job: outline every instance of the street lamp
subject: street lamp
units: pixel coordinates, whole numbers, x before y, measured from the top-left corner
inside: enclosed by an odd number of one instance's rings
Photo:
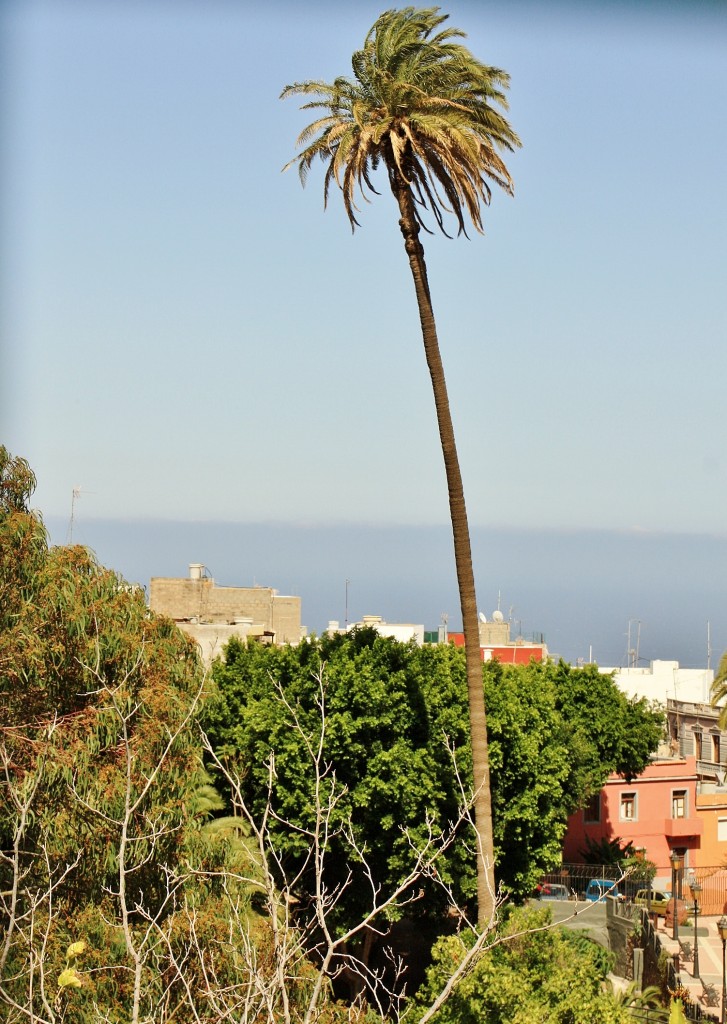
[[[672,936],[674,941],[679,941],[678,924],[679,911],[678,902],[678,883],[680,879],[680,874],[684,860],[683,856],[675,848],[670,855],[670,859],[672,870],[672,893],[673,915],[673,931]]]
[[[694,942],[693,977],[699,977],[699,961],[698,938],[697,926],[698,904],[698,897],[703,887],[693,875],[690,881],[690,887],[694,902]]]
[[[725,951],[727,944],[727,918],[723,915],[717,923],[718,932],[722,942],[722,1001],[721,1024],[726,1024],[726,1018],[725,1013],[727,1006],[727,976],[725,966]]]

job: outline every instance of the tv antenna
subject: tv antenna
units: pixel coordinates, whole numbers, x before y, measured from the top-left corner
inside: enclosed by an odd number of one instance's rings
[[[82,489],[81,485],[76,485],[72,490],[72,496],[71,513],[67,535],[67,544],[73,544],[73,533],[75,517],[75,509],[76,501],[80,498]]]
[[[627,663],[628,667],[637,667],[639,660],[640,637],[641,629],[641,620],[628,619],[627,646]],[[632,647],[631,633],[633,621],[637,623],[635,647]]]
[[[81,487],[81,485],[75,485],[72,490],[72,494],[71,513],[67,535],[66,542],[70,546],[73,542],[73,533],[75,521],[75,509],[77,500],[80,498],[82,493],[95,493]]]

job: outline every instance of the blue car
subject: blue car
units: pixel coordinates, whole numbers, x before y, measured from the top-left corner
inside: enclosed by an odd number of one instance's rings
[[[607,896],[621,900],[622,897],[614,880],[606,879],[591,879],[587,887],[585,894],[585,900],[595,902]]]

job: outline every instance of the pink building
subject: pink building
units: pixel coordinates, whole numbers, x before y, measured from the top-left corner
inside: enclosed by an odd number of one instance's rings
[[[685,869],[707,866],[701,852],[705,818],[697,812],[697,766],[695,757],[687,756],[652,761],[641,775],[630,782],[620,776],[612,775],[600,793],[593,798],[587,807],[570,816],[562,859],[567,863],[580,863],[587,836],[594,841],[619,837],[624,843],[631,842],[635,848],[644,850],[645,856],[657,865],[656,883],[669,886],[671,877],[670,854],[674,849],[685,856]],[[708,854],[714,858],[714,851],[710,849]]]

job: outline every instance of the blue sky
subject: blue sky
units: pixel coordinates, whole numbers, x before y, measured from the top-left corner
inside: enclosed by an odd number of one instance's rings
[[[361,228],[352,236],[337,196],[324,215],[320,172],[302,190],[295,172],[280,173],[306,120],[296,100],[278,101],[284,84],[343,73],[383,5],[377,3],[87,2],[25,0],[0,7],[3,35],[2,437],[10,449],[28,458],[39,476],[36,503],[48,518],[68,517],[73,487],[80,486],[79,520],[105,519],[429,526],[447,523],[446,492],[412,289],[390,195],[362,208]],[[472,0],[445,6],[476,56],[512,74],[510,118],[524,145],[509,161],[517,196],[494,195],[483,238],[425,241],[471,520],[480,529],[598,530],[724,538],[727,480],[722,401],[725,366],[727,13],[723,4],[506,4]]]

